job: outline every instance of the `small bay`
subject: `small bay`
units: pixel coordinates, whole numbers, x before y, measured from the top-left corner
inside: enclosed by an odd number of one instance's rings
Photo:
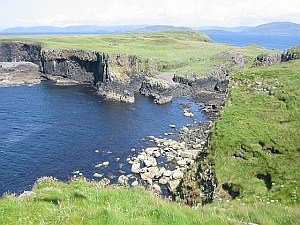
[[[159,137],[169,132],[175,132],[168,125],[172,124],[181,127],[196,120],[201,121],[206,121],[205,116],[198,110],[204,105],[193,103],[183,98],[174,99],[172,103],[161,105],[154,104],[152,99],[136,94],[136,101],[133,105],[119,102],[106,101],[96,93],[95,89],[88,85],[58,86],[46,81],[38,85],[30,86],[6,87],[0,88],[0,116],[1,120],[0,127],[0,194],[7,192],[14,192],[18,193],[31,188],[37,178],[44,176],[53,176],[65,181],[72,177],[74,171],[79,171],[89,179],[101,179],[92,177],[94,173],[100,174],[115,181],[122,173],[130,174],[130,166],[125,159],[134,155],[133,148],[138,150],[142,147],[151,145],[147,136],[152,135]],[[195,118],[184,117],[181,103],[188,103],[192,105],[191,111],[195,114]],[[108,166],[94,167],[104,162],[109,162]]]

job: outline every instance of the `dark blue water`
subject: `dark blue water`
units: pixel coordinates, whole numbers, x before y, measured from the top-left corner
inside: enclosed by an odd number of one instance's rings
[[[207,33],[211,39],[215,42],[220,43],[232,44],[238,46],[245,46],[250,44],[254,44],[262,46],[269,49],[277,49],[282,51],[284,50],[300,44],[300,36],[292,35],[257,35],[235,34],[221,34]]]
[[[125,172],[130,173],[130,166],[125,159],[133,154],[131,148],[139,149],[150,144],[146,137],[150,135],[158,136],[173,131],[168,125],[173,124],[179,127],[193,122],[191,118],[184,117],[179,103],[189,102],[185,99],[176,99],[172,103],[164,105],[157,105],[149,98],[137,95],[135,104],[129,104],[106,101],[96,94],[94,89],[85,85],[63,87],[54,85],[45,81],[41,85],[0,88],[0,195],[7,191],[18,192],[31,187],[38,177],[45,176],[53,176],[65,181],[73,175],[73,171],[80,170],[84,176],[91,179],[94,172],[103,174],[103,177],[108,177],[112,174],[118,176]],[[196,112],[202,105],[194,105],[193,111],[199,121],[205,119],[200,112]],[[95,165],[106,161],[110,162],[108,167],[95,168]]]

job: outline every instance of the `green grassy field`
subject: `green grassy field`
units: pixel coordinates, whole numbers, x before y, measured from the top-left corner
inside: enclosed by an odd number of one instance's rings
[[[235,74],[231,83],[230,95],[218,121],[214,126],[210,145],[212,153],[211,158],[215,163],[216,174],[220,183],[230,183],[240,188],[244,201],[248,201],[252,202],[257,201],[277,201],[287,204],[300,204],[300,199],[299,195],[300,173],[299,168],[300,160],[300,60],[296,60],[263,68],[254,68]]]
[[[213,65],[218,64],[219,60],[211,59],[218,53],[222,51],[231,51],[244,54],[251,63],[258,54],[270,52],[270,51],[258,46],[252,45],[245,47],[241,47],[212,43],[210,38],[202,33],[191,31],[158,31],[160,32],[142,33],[133,33],[106,35],[43,35],[37,36],[33,35],[27,36],[0,36],[0,40],[14,40],[33,41],[41,43],[46,48],[55,48],[78,49],[93,50],[107,53],[122,54],[130,54],[137,55],[143,58],[150,58],[154,60],[160,71],[175,71],[179,74],[195,74],[199,76],[203,75],[211,69]]]
[[[0,224],[111,224],[135,224],[139,225],[146,224],[212,224],[216,225],[221,224],[242,224],[248,222],[263,224],[297,224],[299,216],[300,210],[298,206],[284,206],[278,203],[267,204],[261,202],[250,204],[246,204],[239,201],[228,202],[222,201],[196,209],[192,209],[181,204],[160,199],[149,192],[140,187],[128,189],[122,188],[104,188],[95,182],[87,182],[83,179],[74,180],[70,184],[55,181],[51,179],[44,179],[34,186],[34,194],[19,198],[7,195],[0,202]]]
[[[250,68],[254,57],[269,50],[256,46],[238,47],[227,45],[211,43],[207,37],[199,33],[188,31],[165,31],[149,33],[137,33],[114,35],[13,36],[0,36],[0,40],[27,40],[42,43],[45,48],[64,48],[96,50],[109,53],[132,54],[154,59],[161,70],[176,70],[180,74],[195,72],[200,76],[218,62],[211,58],[221,51],[231,51],[244,54],[249,62],[246,69],[232,74],[228,98],[219,119],[212,128],[209,146],[209,160],[213,161],[219,185],[217,190],[219,200],[196,209],[155,197],[152,193],[141,188],[104,188],[95,182],[87,182],[81,179],[66,183],[45,179],[34,186],[32,195],[20,198],[9,195],[4,196],[0,201],[0,224],[246,224],[250,222],[260,224],[299,224],[300,212],[300,201],[299,192],[300,174],[299,170],[300,160],[300,59],[267,67]],[[224,183],[241,193],[232,201],[224,189]]]

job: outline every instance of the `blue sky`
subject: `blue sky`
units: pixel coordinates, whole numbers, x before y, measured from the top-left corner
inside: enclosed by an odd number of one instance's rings
[[[59,26],[82,25],[86,24],[93,25],[113,25],[136,24],[164,24],[182,26],[211,26],[215,25],[222,26],[251,26],[276,21],[288,21],[300,24],[300,0],[294,0],[204,0],[122,0],[36,0],[0,0],[0,29],[19,26],[42,26],[46,25],[55,26]]]

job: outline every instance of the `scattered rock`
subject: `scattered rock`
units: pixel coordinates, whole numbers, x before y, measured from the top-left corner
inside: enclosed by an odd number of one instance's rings
[[[103,175],[104,174],[94,173],[93,176],[99,178],[101,178]]]
[[[140,163],[136,162],[137,163],[133,163],[131,168],[131,172],[134,173],[139,173],[140,171]]]
[[[104,167],[105,166],[108,166],[109,164],[109,162],[107,161],[102,163]]]
[[[132,182],[131,186],[134,187],[139,185],[138,181],[136,180]]]
[[[121,175],[118,179],[118,183],[123,186],[128,186],[128,182],[129,178],[127,176],[123,175]]]
[[[177,188],[181,181],[182,180],[171,180],[169,181],[168,182],[168,186],[169,190],[173,192],[176,191]]]

